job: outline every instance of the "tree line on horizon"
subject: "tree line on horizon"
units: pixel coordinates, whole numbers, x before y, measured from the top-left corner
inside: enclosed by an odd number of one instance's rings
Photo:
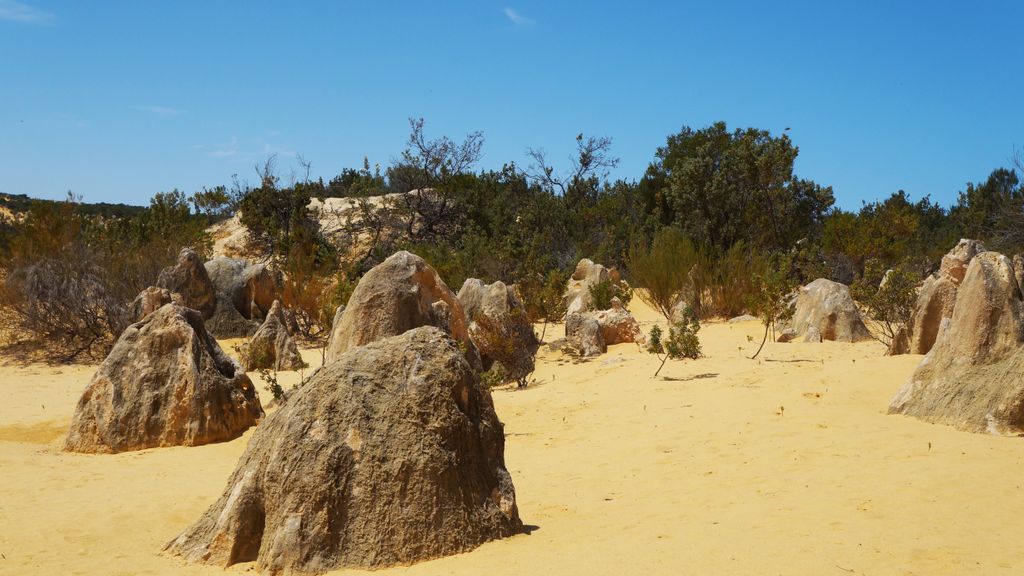
[[[534,319],[544,319],[551,302],[578,260],[585,257],[619,269],[627,279],[641,286],[654,268],[686,266],[686,272],[672,281],[687,284],[687,300],[700,318],[751,311],[767,277],[791,287],[822,277],[848,284],[868,299],[889,269],[919,280],[936,269],[942,255],[962,237],[980,239],[990,248],[1012,254],[1024,251],[1024,187],[1019,180],[1020,164],[995,169],[984,181],[968,184],[949,208],[926,197],[914,201],[902,190],[850,212],[836,207],[831,187],[795,175],[793,167],[799,151],[789,137],[754,128],[729,129],[723,121],[700,129],[685,127],[667,138],[644,173],[633,181],[607,178],[616,163],[610,138],[577,135],[575,155],[564,166],[553,163],[541,149],[530,149],[527,167],[511,162],[496,170],[477,170],[484,139],[479,131],[459,140],[426,137],[423,120],[413,120],[405,151],[388,166],[346,168],[330,180],[304,178],[283,185],[271,159],[257,167],[259,184],[207,187],[189,196],[177,190],[155,195],[148,207],[135,211],[99,211],[70,196],[66,202],[29,201],[20,219],[0,221],[0,314],[13,339],[61,343],[66,359],[103,354],[130,320],[125,307],[187,245],[208,256],[211,244],[206,227],[237,213],[280,274],[285,304],[297,313],[309,339],[325,336],[335,305],[344,302],[360,275],[398,249],[407,249],[424,257],[455,290],[469,277],[517,284]],[[349,218],[344,233],[328,239],[308,208],[312,198],[351,198],[359,218]],[[67,304],[68,294],[87,294],[83,304]]]

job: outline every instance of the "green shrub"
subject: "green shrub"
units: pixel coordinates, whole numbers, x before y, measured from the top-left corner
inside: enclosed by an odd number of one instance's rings
[[[610,280],[605,280],[592,285],[588,288],[594,310],[607,310],[612,308],[612,299],[617,297],[625,308],[631,300],[633,295],[633,289],[623,282],[617,282]]]
[[[543,321],[541,334],[538,341],[543,342],[547,323],[561,321],[565,316],[567,304],[563,296],[568,275],[554,268],[545,274],[538,273],[528,274],[516,283],[517,292],[523,304],[528,320],[532,323]]]
[[[653,377],[658,375],[668,359],[695,359],[701,356],[701,346],[697,334],[700,328],[696,315],[691,308],[687,307],[681,319],[669,327],[668,339],[664,339],[661,327],[657,325],[653,326],[648,337],[647,352],[654,354],[662,361]]]
[[[910,324],[916,306],[918,275],[914,273],[905,265],[900,265],[882,272],[877,261],[870,261],[865,265],[865,275],[851,286],[851,292],[858,304],[863,307],[867,316],[875,321],[870,330],[875,338],[888,346],[897,338],[898,334]]]
[[[773,256],[764,256],[751,263],[751,291],[745,296],[750,313],[760,318],[765,327],[765,332],[760,346],[751,359],[757,358],[768,338],[769,331],[776,323],[792,316],[793,310],[787,298],[794,288],[795,283],[791,275],[792,257],[774,254]]]

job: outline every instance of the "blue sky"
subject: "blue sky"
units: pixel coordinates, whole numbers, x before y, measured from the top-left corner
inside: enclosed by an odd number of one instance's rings
[[[457,137],[482,129],[486,139],[482,168],[497,167],[510,160],[525,165],[527,147],[544,147],[555,160],[569,157],[577,133],[611,136],[621,164],[612,176],[638,179],[667,134],[724,120],[732,127],[756,126],[777,133],[787,126],[800,151],[797,174],[834,187],[838,204],[851,209],[900,189],[948,204],[967,181],[980,181],[1024,145],[1024,48],[1020,36],[1023,2],[663,2],[639,3],[491,1],[441,2],[209,2],[0,0],[0,191],[57,199],[69,189],[91,201],[146,203],[155,192],[178,188],[188,192],[229,181],[232,174],[254,182],[254,164],[275,152],[286,179],[296,153],[312,162],[312,175],[330,178],[344,167],[361,165],[363,156],[384,166],[400,153],[408,134],[408,117],[425,117],[428,134]]]

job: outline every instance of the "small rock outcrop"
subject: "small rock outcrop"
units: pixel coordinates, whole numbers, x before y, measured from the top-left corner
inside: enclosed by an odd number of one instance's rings
[[[908,353],[917,354],[927,354],[935,343],[943,319],[952,317],[956,301],[959,281],[942,273],[926,278],[920,289],[910,325]]]
[[[671,324],[677,324],[686,321],[687,314],[690,309],[690,307],[688,303],[680,297],[677,297],[670,311],[670,315],[669,319]]]
[[[256,390],[242,368],[226,355],[208,332],[198,311],[174,304],[167,304],[124,331],[89,383],[78,403],[64,446],[65,450],[76,452],[112,453],[166,446],[192,446],[235,439],[262,418],[263,412]]]
[[[936,342],[915,371],[909,382],[903,386],[890,403],[889,412],[913,416],[929,422],[951,425],[968,431],[1012,435],[1024,433],[1024,335],[1024,301],[1010,259],[996,252],[984,252],[973,256],[959,289],[952,318],[943,322]]]
[[[567,315],[565,323],[565,333],[568,344],[582,356],[597,356],[607,352],[607,347],[599,321],[592,315],[584,313],[574,313]]]
[[[289,334],[283,312],[279,301],[275,300],[271,306],[264,322],[255,333],[247,345],[245,356],[245,368],[250,370],[255,369],[297,370],[306,366],[295,343]]]
[[[612,298],[612,308],[608,310],[586,313],[596,319],[600,328],[604,344],[609,345],[640,342],[644,340],[638,322],[623,306],[619,298]]]
[[[611,281],[610,271],[601,264],[595,264],[592,260],[584,258],[580,260],[568,282],[564,298],[567,308],[566,316],[577,313],[587,312],[593,309],[593,299],[589,288],[603,282]]]
[[[985,247],[979,241],[971,239],[961,239],[955,247],[942,257],[939,273],[950,278],[958,285],[965,279],[966,272],[971,260],[977,255],[986,251]]]
[[[432,267],[420,257],[401,250],[367,272],[356,286],[340,319],[333,327],[325,357],[325,363],[333,362],[350,349],[384,338],[397,335],[421,326],[434,326],[440,328],[475,351],[468,333],[468,323],[460,302]]]
[[[791,328],[786,328],[778,332],[776,342],[781,343],[787,343],[792,341],[798,337],[798,334],[795,329]]]
[[[213,316],[208,319],[207,326],[211,333],[222,338],[246,337],[254,334],[275,300],[277,292],[276,285],[273,275],[263,263],[251,264],[241,259],[221,257],[206,262],[204,266],[215,288],[217,304]]]
[[[167,545],[166,550],[189,561],[222,566],[255,560],[259,573],[317,573],[342,568],[370,569],[414,562],[468,551],[487,541],[515,534],[521,530],[512,479],[504,464],[504,435],[489,393],[463,355],[457,342],[435,327],[420,327],[349,350],[316,373],[256,430],[219,500],[194,524]]]
[[[789,327],[793,328],[798,335],[805,334],[805,341],[817,341],[826,340],[844,342],[857,342],[871,338],[847,286],[821,277],[801,288],[795,302],[795,311]],[[815,331],[809,332],[812,327]]]
[[[465,281],[457,295],[469,324],[469,335],[479,352],[484,370],[490,370],[497,361],[505,373],[512,378],[524,377],[534,371],[534,358],[539,344],[521,302],[512,287],[498,281],[488,285],[478,279],[470,278]]]
[[[760,319],[750,314],[746,314],[738,316],[729,319],[728,322],[731,324],[741,323],[748,322],[757,321]]]
[[[199,256],[191,248],[183,248],[179,254],[176,265],[165,268],[160,272],[156,287],[166,289],[171,293],[175,303],[197,310],[201,313],[204,319],[210,318],[215,311],[217,302],[215,288]]]
[[[968,239],[961,239],[956,246],[943,256],[939,270],[925,279],[919,288],[914,310],[909,325],[899,332],[887,351],[888,355],[909,354],[927,354],[936,342],[943,321],[952,317],[957,298],[958,287],[963,280],[970,262],[976,256],[986,250],[979,241]]]
[[[234,308],[246,319],[254,320],[262,318],[270,309],[277,296],[277,289],[274,277],[265,264],[259,263],[251,264],[245,260],[222,257],[207,261],[204,266],[214,286],[220,301],[222,295],[226,297]]]
[[[159,309],[164,305],[172,302],[172,294],[166,289],[150,286],[143,290],[133,301],[131,307],[134,320],[136,322],[140,321],[153,312]]]

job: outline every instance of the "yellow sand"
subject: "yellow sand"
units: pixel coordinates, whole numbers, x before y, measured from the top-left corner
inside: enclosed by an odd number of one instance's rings
[[[758,361],[746,360],[760,340],[760,325],[708,323],[700,333],[706,357],[697,361],[669,361],[660,380],[651,379],[657,360],[632,345],[614,346],[607,355],[581,364],[547,350],[539,357],[536,384],[525,391],[499,390],[493,395],[507,434],[506,459],[516,485],[521,516],[533,533],[490,543],[466,554],[379,572],[383,574],[585,574],[918,574],[1021,574],[1024,566],[1018,535],[1024,516],[1022,465],[1024,440],[977,435],[885,414],[887,402],[920,360],[919,356],[883,357],[881,344],[769,344]],[[220,568],[187,565],[159,554],[161,546],[190,523],[218,496],[251,434],[226,444],[94,456],[63,454],[57,448],[91,368],[0,367],[0,574],[225,574]],[[646,325],[656,316],[637,301],[631,306]],[[252,571],[252,563],[229,568],[228,574]],[[318,363],[317,351],[306,351],[307,360]],[[299,377],[287,373],[286,388]]]

